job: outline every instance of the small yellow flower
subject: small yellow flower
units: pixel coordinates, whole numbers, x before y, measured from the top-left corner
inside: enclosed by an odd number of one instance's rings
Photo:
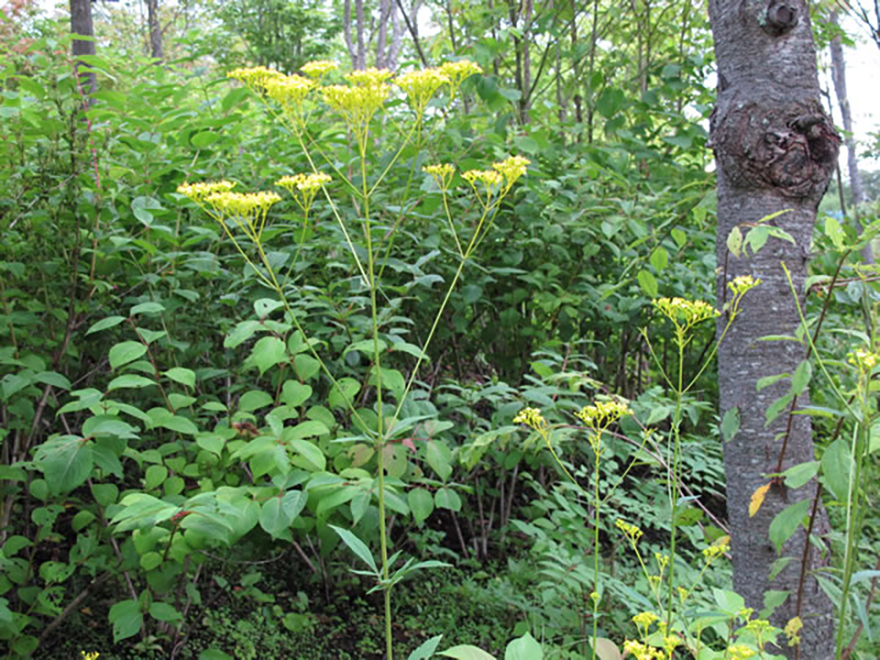
[[[184,195],[196,203],[201,204],[209,196],[215,193],[222,193],[231,191],[236,184],[228,181],[209,182],[185,183],[178,186],[177,193]]]
[[[351,130],[355,132],[362,146],[365,142],[369,123],[377,111],[382,107],[390,92],[390,87],[383,83],[361,86],[333,85],[323,87],[322,92],[326,103],[334,110],[341,114]]]
[[[692,301],[679,298],[662,298],[652,301],[654,308],[669,319],[676,327],[686,331],[695,325],[708,319],[717,317],[720,313],[707,303],[700,300]]]
[[[507,188],[511,187],[518,179],[526,173],[527,167],[531,161],[521,156],[511,156],[503,161],[494,163],[493,168],[505,177]]]
[[[626,640],[624,643],[624,652],[633,656],[635,660],[663,660],[663,655],[660,650],[646,645],[640,642],[632,640]]]
[[[626,522],[621,519],[617,519],[615,524],[617,528],[624,532],[624,533],[629,539],[632,544],[635,545],[643,534],[642,530],[636,526]]]
[[[762,619],[753,619],[748,622],[745,627],[746,629],[760,639],[764,635],[769,632],[772,626],[768,620]]]
[[[377,86],[383,84],[391,78],[393,74],[387,69],[379,69],[371,67],[364,70],[355,70],[345,75],[346,80],[355,86],[366,87]]]
[[[315,80],[320,80],[329,73],[338,69],[338,64],[334,62],[325,60],[319,60],[317,61],[311,61],[305,64],[301,68],[302,72],[307,76]]]
[[[541,413],[541,409],[527,407],[522,409],[514,418],[514,423],[521,423],[537,431],[542,431],[546,429],[547,424]]]
[[[727,654],[726,658],[729,660],[747,660],[755,656],[756,652],[750,648],[742,644],[735,644],[737,645],[732,645],[727,648]]]
[[[482,73],[482,69],[476,64],[468,60],[463,60],[455,62],[448,62],[440,66],[439,71],[450,79],[453,92],[458,89],[462,82],[469,77],[478,73]]]
[[[654,554],[655,561],[657,562],[660,572],[664,572],[669,563],[670,558],[668,554],[664,554],[658,552]]]
[[[858,367],[860,371],[867,374],[871,372],[878,364],[878,357],[877,353],[863,349],[859,349],[848,354],[848,362],[852,365]]]
[[[275,80],[286,77],[283,74],[275,70],[262,66],[247,68],[237,68],[227,73],[227,77],[235,79],[243,83],[256,93],[260,94],[264,93],[266,85],[270,80]]]
[[[606,429],[613,423],[621,418],[632,414],[626,402],[615,398],[605,401],[597,401],[592,405],[583,407],[580,411],[576,412],[575,416],[596,433],[600,433]]]
[[[645,637],[648,636],[651,625],[655,622],[659,620],[659,618],[655,613],[644,611],[632,617],[632,620],[640,630],[642,630]],[[619,523],[623,521],[618,521]]]
[[[670,657],[671,657],[677,647],[682,644],[682,640],[680,637],[672,635],[667,635],[663,637],[663,645],[664,649]]]
[[[302,105],[308,95],[318,84],[314,81],[296,74],[289,76],[271,79],[264,83],[267,95],[278,103],[287,114],[298,119],[301,115]]]
[[[710,563],[714,560],[724,555],[729,550],[730,536],[723,536],[711,545],[703,549],[702,553],[707,562]]]
[[[431,165],[423,167],[423,171],[431,175],[434,179],[441,191],[446,192],[451,184],[452,179],[455,173],[455,167],[450,164],[439,164],[437,165]]]
[[[224,225],[227,219],[232,219],[255,243],[260,240],[268,212],[271,206],[281,200],[280,196],[272,192],[243,193],[217,192],[208,196],[205,201],[214,211],[216,219]]]
[[[299,174],[282,176],[274,185],[285,188],[293,197],[297,204],[307,213],[318,192],[324,186],[332,181],[332,177],[324,173],[314,173],[306,174],[301,173]]]
[[[761,279],[756,279],[749,275],[743,275],[735,278],[735,279],[728,283],[728,288],[731,290],[735,297],[741,297],[750,290],[756,287],[762,283]]]
[[[403,90],[407,95],[409,103],[419,117],[422,116],[428,104],[435,94],[444,85],[452,84],[450,78],[438,69],[432,68],[409,72],[395,79],[395,84]]]
[[[100,653],[95,651],[91,652],[81,651],[81,657],[85,660],[95,660],[99,657]]]

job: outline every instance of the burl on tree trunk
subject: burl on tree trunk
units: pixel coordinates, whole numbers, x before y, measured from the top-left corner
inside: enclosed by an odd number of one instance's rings
[[[712,121],[712,145],[715,151],[718,175],[717,291],[720,306],[725,299],[728,282],[740,275],[752,275],[764,282],[746,295],[742,313],[720,347],[718,361],[721,414],[737,407],[740,417],[740,430],[724,447],[735,588],[756,612],[765,606],[764,595],[770,591],[788,592],[787,601],[774,612],[773,623],[781,628],[799,612],[803,624],[800,656],[805,660],[829,660],[834,657],[833,607],[810,572],[827,560],[827,553],[809,549],[806,577],[800,575],[807,537],[801,528],[783,548],[782,556],[794,559],[771,581],[771,567],[779,557],[767,534],[775,514],[804,498],[812,503],[818,487],[815,480],[796,490],[774,484],[756,516],[748,516],[751,493],[769,481],[767,474],[815,459],[809,416],[795,415],[789,428],[787,410],[766,426],[767,407],[790,390],[788,378],[758,392],[755,384],[763,377],[793,372],[806,356],[805,345],[792,341],[759,341],[767,335],[794,335],[800,320],[781,262],[790,270],[796,290],[802,295],[816,211],[837,161],[839,140],[832,123],[822,110],[808,9],[802,0],[775,2],[764,0],[709,0],[719,77],[718,98]],[[790,233],[796,244],[773,238],[756,254],[737,258],[726,249],[727,237],[736,226],[745,232],[764,217],[783,210],[789,211],[768,222]],[[820,505],[812,535],[821,537],[828,529],[826,514]],[[779,651],[794,659],[797,652],[783,643]],[[806,393],[797,399],[796,408],[808,404]]]

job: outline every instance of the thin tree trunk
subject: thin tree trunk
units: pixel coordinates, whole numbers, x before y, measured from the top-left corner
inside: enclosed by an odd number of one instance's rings
[[[164,59],[162,37],[162,32],[159,17],[159,0],[146,0],[148,15],[148,24],[150,51],[151,57],[160,60]]]
[[[380,0],[379,7],[379,21],[376,50],[376,68],[383,68],[387,59],[386,46],[391,9],[393,5],[391,0]]]
[[[94,32],[91,8],[91,0],[70,0],[71,28],[71,34],[94,38]],[[76,39],[72,43],[72,53],[74,58],[84,55],[96,55],[96,49],[95,42]],[[82,73],[79,78],[84,90],[88,93],[93,93],[96,89],[96,73]],[[76,67],[78,72],[81,66],[88,66],[77,60]]]
[[[830,45],[833,83],[841,114],[845,133],[844,139],[847,151],[847,163],[849,175],[851,194],[851,202],[858,229],[861,230],[859,212],[859,206],[865,201],[865,197],[860,173],[858,167],[858,160],[853,130],[852,114],[847,92],[846,67],[843,45],[840,36],[835,36]],[[874,256],[872,248],[869,243],[862,250],[862,257],[865,263],[874,264]],[[832,25],[839,26],[838,14],[836,11],[831,13],[829,21]]]
[[[750,496],[776,471],[787,420],[783,414],[765,428],[765,414],[770,403],[789,392],[788,380],[757,391],[755,386],[761,377],[793,372],[806,355],[803,345],[793,342],[763,342],[759,338],[772,334],[794,334],[800,320],[781,263],[789,268],[796,290],[802,295],[816,211],[836,164],[839,141],[831,122],[822,109],[808,9],[804,0],[770,4],[746,1],[709,0],[719,79],[718,99],[711,127],[718,172],[717,294],[719,307],[727,298],[727,284],[737,276],[750,274],[763,282],[745,296],[742,313],[719,348],[718,365],[721,413],[738,408],[741,429],[724,447],[728,511],[732,541],[734,587],[756,611],[764,606],[763,595],[770,590],[787,591],[790,596],[771,618],[775,626],[783,627],[795,614],[805,534],[800,528],[784,546],[782,555],[795,558],[771,582],[769,574],[778,552],[769,540],[768,529],[776,514],[797,501],[813,499],[818,487],[815,479],[796,491],[774,484],[755,517],[749,517]],[[801,643],[807,658],[821,660],[834,658],[834,609],[810,572],[804,582]],[[737,258],[725,247],[730,231],[781,210],[791,210],[772,221],[791,235],[797,244],[772,238],[755,256]],[[809,415],[795,415],[781,469],[815,459]],[[828,527],[826,514],[820,506],[816,528],[819,534]],[[796,651],[784,645],[778,651],[791,659]],[[719,318],[719,330],[726,324],[726,314]]]
[[[363,0],[355,0],[356,26],[357,59],[355,69],[362,70],[366,68],[366,53],[364,37],[365,23],[364,7]]]
[[[351,0],[344,0],[343,7],[343,29],[344,39],[346,46],[353,68],[357,68],[357,54],[354,48],[351,21]]]

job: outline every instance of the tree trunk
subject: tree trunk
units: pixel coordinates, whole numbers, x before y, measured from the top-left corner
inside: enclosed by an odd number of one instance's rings
[[[164,59],[162,37],[162,32],[159,17],[159,0],[146,0],[148,15],[148,25],[150,49],[150,57],[160,60]]]
[[[771,581],[768,577],[778,554],[769,540],[768,528],[777,513],[799,500],[813,500],[818,486],[815,480],[794,491],[774,484],[755,517],[748,516],[752,492],[768,482],[764,474],[777,472],[788,420],[784,413],[765,429],[765,414],[770,403],[789,392],[788,380],[756,391],[757,380],[767,376],[793,372],[806,355],[800,343],[758,341],[769,334],[794,334],[800,321],[781,263],[789,268],[796,290],[802,295],[816,211],[835,166],[840,141],[822,108],[808,9],[804,0],[766,3],[755,0],[709,0],[719,78],[718,99],[712,122],[712,139],[718,170],[717,292],[719,306],[726,300],[727,284],[737,276],[751,274],[763,283],[746,295],[741,315],[719,348],[718,363],[721,415],[736,407],[740,416],[740,430],[724,447],[735,588],[756,611],[762,608],[764,594],[771,590],[790,592],[787,601],[777,609],[771,621],[781,628],[794,616],[800,599],[804,657],[819,660],[834,658],[833,606],[808,570],[798,596],[806,538],[802,528],[783,546],[783,555],[795,558]],[[786,209],[791,210],[770,222],[791,234],[797,245],[773,238],[754,256],[737,258],[725,247],[732,228],[739,226],[743,231],[769,214]],[[815,459],[809,415],[794,415],[781,469]],[[827,530],[827,516],[820,505],[814,534]],[[794,658],[796,650],[782,645],[778,652]],[[725,325],[727,315],[721,315],[719,330]]]
[[[81,35],[93,38],[94,32],[91,9],[91,0],[70,0],[71,28],[71,33],[75,35]],[[87,41],[75,39],[72,43],[72,53],[75,58],[82,55],[96,55],[95,41],[91,40]],[[96,89],[96,73],[82,73],[79,79],[84,91],[92,94]],[[77,72],[81,66],[88,66],[78,60],[76,65]]]
[[[855,141],[853,134],[853,125],[851,109],[848,97],[846,78],[846,66],[843,46],[840,36],[835,36],[830,45],[830,51],[832,66],[832,76],[836,95],[842,118],[845,135],[844,139],[847,151],[847,163],[850,181],[851,201],[858,230],[861,231],[859,205],[865,201],[865,197],[860,173],[858,167],[858,160]],[[874,257],[872,247],[869,242],[862,250],[862,256],[865,263],[874,264]],[[832,25],[839,26],[838,12],[831,12],[830,21]]]

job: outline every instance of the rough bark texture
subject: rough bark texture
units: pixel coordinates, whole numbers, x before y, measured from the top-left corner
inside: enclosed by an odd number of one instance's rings
[[[159,0],[147,0],[146,2],[148,13],[148,25],[150,49],[150,53],[151,57],[161,60],[164,58],[163,48],[162,31],[159,18]]]
[[[798,291],[802,293],[816,210],[836,163],[839,139],[822,109],[809,16],[804,1],[710,0],[709,4],[719,75],[719,92],[711,129],[718,170],[718,304],[726,299],[726,285],[736,276],[750,274],[764,282],[746,295],[743,312],[720,347],[718,361],[721,414],[736,406],[741,418],[739,433],[724,447],[735,588],[756,611],[763,607],[763,595],[770,590],[788,591],[791,597],[777,610],[772,622],[781,627],[795,615],[806,532],[800,528],[783,549],[783,555],[795,558],[772,582],[767,578],[777,555],[767,533],[775,514],[797,501],[814,497],[818,485],[814,481],[795,491],[774,485],[757,515],[750,519],[748,512],[751,494],[768,480],[763,474],[776,472],[787,424],[785,413],[765,429],[765,413],[770,404],[789,390],[788,380],[757,392],[756,383],[762,377],[793,371],[806,355],[799,343],[758,341],[764,335],[794,333],[800,321],[780,262],[786,262]],[[834,658],[833,607],[808,571],[802,593],[802,658],[813,660]],[[729,232],[738,225],[745,233],[750,224],[784,208],[791,211],[771,221],[792,235],[797,245],[771,238],[757,255],[736,259],[725,247]],[[795,415],[781,469],[815,458],[809,416]],[[827,516],[820,506],[814,534],[827,530]],[[814,549],[811,566],[814,570],[821,561]],[[794,658],[794,649],[784,648],[779,651]]]
[[[852,114],[847,91],[845,55],[841,38],[837,35],[830,44],[830,51],[832,66],[832,76],[845,133],[845,143],[847,151],[847,164],[850,182],[851,196],[851,202],[856,222],[860,223],[860,205],[866,200],[860,173],[858,167],[858,159],[853,131]],[[865,262],[870,264],[874,263],[873,247],[869,244],[862,249],[862,257]],[[837,12],[832,12],[830,22],[835,25],[839,24]]]
[[[91,0],[70,0],[71,28],[71,34],[93,37],[94,33],[91,9]],[[95,55],[96,51],[94,41],[73,40],[72,45],[72,53],[75,58],[82,55]],[[84,91],[91,93],[96,90],[96,75],[92,73],[84,73],[79,77]],[[82,64],[78,61],[75,68],[79,69]]]

